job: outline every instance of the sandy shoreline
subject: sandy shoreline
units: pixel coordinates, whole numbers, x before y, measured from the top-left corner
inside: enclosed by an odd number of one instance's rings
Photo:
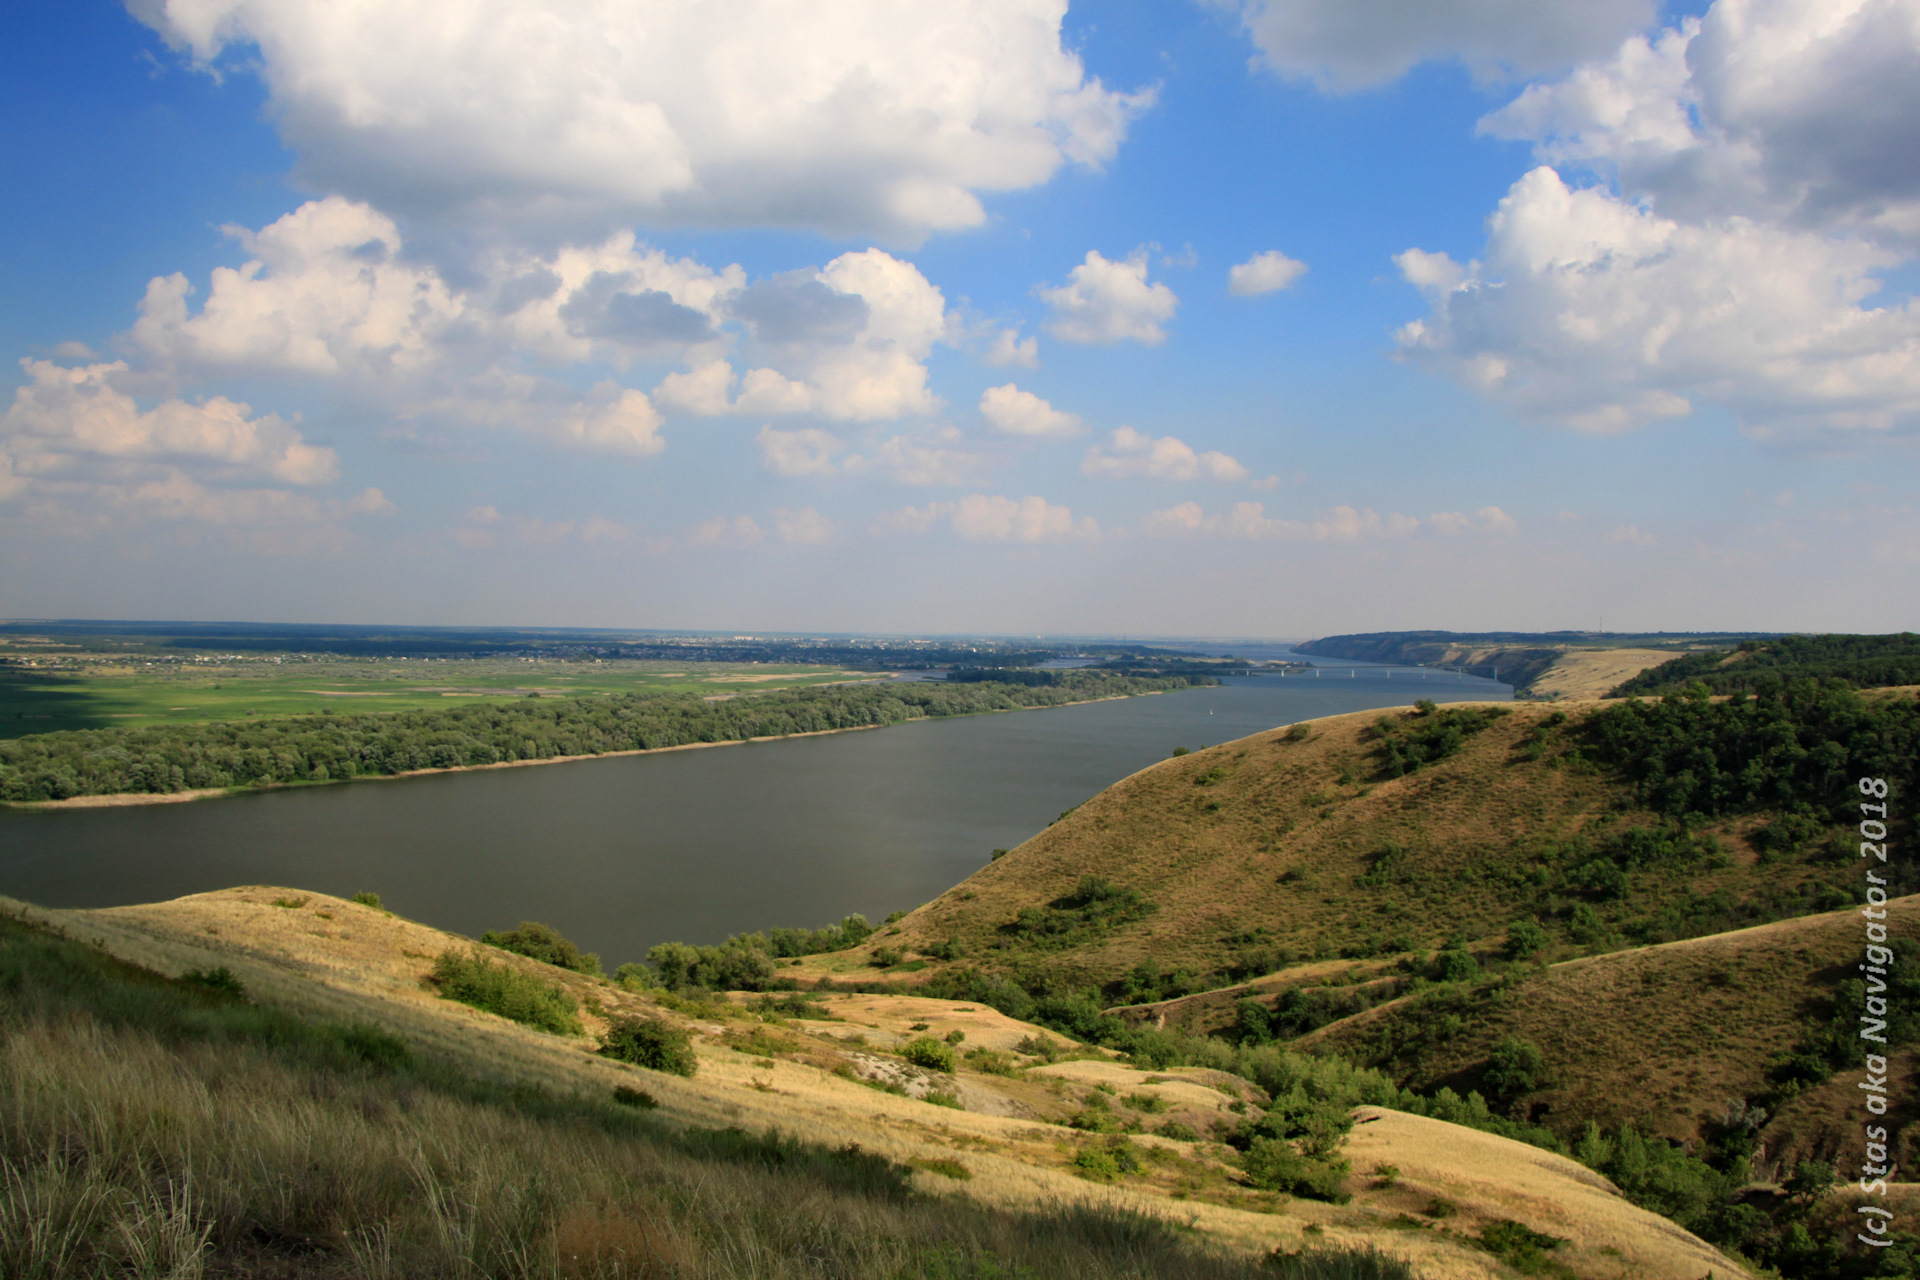
[[[126,793],[73,797],[65,800],[3,803],[0,807],[20,811],[50,811],[166,804],[308,786],[327,786],[368,781],[383,781],[428,775],[506,769],[789,740],[896,727],[892,725],[857,725],[844,728],[661,747],[499,762],[481,765],[411,770],[392,774],[371,774],[319,783],[276,783],[254,786],[203,789],[170,793]],[[1007,711],[1033,711],[1160,694],[1160,689],[1130,695],[1126,694],[1062,703],[1049,707],[1025,707],[965,713],[969,715],[1003,714]],[[961,716],[917,717],[921,720],[965,718]]]

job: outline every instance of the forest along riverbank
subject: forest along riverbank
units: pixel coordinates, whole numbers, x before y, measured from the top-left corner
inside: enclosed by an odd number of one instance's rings
[[[1134,677],[1065,671],[1049,673],[1047,682],[832,686],[780,691],[716,701],[692,693],[526,700],[521,703],[408,712],[302,716],[275,720],[69,731],[0,742],[0,801],[31,805],[100,797],[209,795],[274,786],[550,762],[828,733],[932,718],[1044,707],[1179,689],[1212,682],[1191,676]]]
[[[856,910],[877,919],[936,897],[987,861],[992,849],[1014,847],[1095,793],[1182,746],[1196,749],[1295,721],[1408,702],[1408,681],[1362,673],[1336,680],[1235,679],[1165,697],[1132,697],[1058,706],[1044,715],[975,715],[917,719],[881,733],[846,733],[738,745],[732,752],[679,751],[577,761],[564,768],[447,772],[407,778],[379,787],[307,786],[237,795],[220,803],[0,813],[0,893],[54,907],[97,907],[156,901],[243,884],[293,884],[343,896],[371,889],[411,917],[473,936],[529,918],[547,921],[614,964],[663,941],[717,942],[730,934],[782,925],[821,925]],[[1422,690],[1459,701],[1503,697],[1488,683],[1462,681]]]

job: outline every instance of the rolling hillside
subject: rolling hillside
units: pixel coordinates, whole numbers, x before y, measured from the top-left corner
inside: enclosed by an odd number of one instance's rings
[[[1063,983],[1106,987],[1115,1004],[1155,998],[1154,979],[1127,985],[1138,966],[1216,985],[1313,961],[1355,960],[1432,950],[1458,940],[1481,952],[1500,946],[1510,923],[1540,918],[1553,957],[1706,933],[1842,904],[1858,878],[1857,869],[1812,847],[1762,865],[1752,817],[1731,817],[1697,825],[1687,857],[1633,872],[1607,900],[1567,882],[1567,864],[1634,832],[1666,832],[1668,819],[1634,805],[1626,785],[1571,755],[1581,707],[1490,704],[1487,724],[1467,735],[1455,754],[1402,777],[1381,777],[1379,712],[1358,713],[1272,731],[1160,763],[1119,782],[848,957],[863,960],[884,946],[930,955],[957,947],[962,965],[1051,976]],[[1082,882],[1097,876],[1123,897],[1082,902]],[[1387,717],[1400,725],[1417,722],[1412,712]]]
[[[169,1274],[313,1275],[688,1276],[881,1276],[1089,1275],[1251,1277],[1262,1254],[1283,1253],[1259,1273],[1305,1280],[1492,1280],[1512,1274],[1513,1241],[1548,1241],[1559,1275],[1688,1279],[1740,1270],[1702,1242],[1624,1201],[1588,1169],[1507,1140],[1377,1108],[1359,1114],[1349,1204],[1293,1199],[1245,1185],[1226,1148],[1206,1140],[1061,1123],[1092,1108],[1117,1116],[1231,1116],[1262,1097],[1244,1081],[1200,1070],[1140,1071],[1094,1051],[1064,1061],[1026,1051],[1041,1033],[973,1005],[903,997],[831,996],[794,1015],[743,1000],[674,1000],[499,952],[495,964],[564,989],[584,1007],[582,1034],[547,1034],[436,996],[426,978],[437,954],[473,943],[366,906],[280,888],[251,887],[136,908],[55,913],[8,901],[0,928],[0,1095],[14,1100],[0,1135],[10,1168],[42,1170],[55,1148],[99,1162],[84,1186],[30,1171],[29,1200],[0,1207],[13,1253],[76,1238],[105,1274],[160,1252]],[[680,1027],[692,1037],[692,1077],[636,1068],[592,1053],[613,1020],[640,1013]],[[921,1032],[957,1032],[1006,1059],[950,1071],[915,1067],[900,1051]],[[246,998],[153,976],[215,972]],[[1369,1244],[1412,1267],[1327,1254]],[[111,1114],[111,1125],[73,1128],[70,1116]],[[620,1093],[655,1105],[622,1115]]]

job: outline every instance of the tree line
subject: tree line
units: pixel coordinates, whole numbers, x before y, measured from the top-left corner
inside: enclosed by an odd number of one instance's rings
[[[90,795],[152,793],[387,776],[422,769],[467,767],[896,724],[915,719],[1048,706],[1182,688],[1209,681],[1191,677],[1137,678],[1068,672],[1044,687],[981,683],[895,682],[785,690],[712,701],[691,692],[538,699],[420,711],[318,715],[269,720],[50,732],[0,742],[0,801],[31,802]]]
[[[1744,641],[1733,648],[1686,655],[1647,669],[1613,689],[1608,696],[1623,697],[1672,691],[1697,682],[1713,694],[1755,691],[1796,678],[1837,679],[1858,687],[1883,687],[1920,684],[1920,634],[1905,632],[1885,635],[1806,635]]]

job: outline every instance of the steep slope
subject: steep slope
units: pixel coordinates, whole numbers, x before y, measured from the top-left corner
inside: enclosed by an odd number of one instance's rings
[[[914,1179],[924,1192],[961,1193],[939,1173],[961,1169],[965,1194],[983,1203],[1021,1209],[1062,1200],[1176,1212],[1209,1240],[1247,1251],[1370,1243],[1413,1262],[1419,1276],[1489,1280],[1509,1273],[1475,1241],[1493,1223],[1512,1221],[1567,1240],[1554,1257],[1580,1275],[1695,1280],[1704,1270],[1741,1274],[1726,1258],[1660,1219],[1627,1205],[1584,1169],[1504,1141],[1395,1113],[1370,1114],[1355,1141],[1362,1171],[1390,1163],[1418,1173],[1421,1187],[1448,1185],[1454,1214],[1421,1230],[1405,1230],[1403,1195],[1373,1194],[1356,1175],[1357,1200],[1347,1206],[1295,1201],[1240,1185],[1217,1145],[1141,1135],[1102,1138],[1059,1126],[1061,1113],[1087,1104],[1089,1083],[1166,1096],[1166,1104],[1198,1116],[1234,1106],[1250,1086],[1196,1070],[1141,1074],[1104,1058],[1013,1071],[937,1073],[933,1082],[958,1094],[965,1110],[906,1096],[930,1082],[887,1052],[916,1031],[964,1031],[968,1040],[1011,1047],[1039,1031],[958,1002],[858,996],[826,1000],[820,1016],[796,1020],[731,1004],[679,1002],[501,953],[497,962],[569,988],[587,1006],[587,1036],[548,1035],[436,997],[421,981],[436,954],[471,942],[367,907],[315,894],[256,886],[145,907],[56,913],[0,900],[0,910],[166,975],[225,966],[262,1005],[380,1029],[476,1078],[594,1099],[643,1083],[668,1125],[697,1129],[776,1129],[828,1148],[858,1147],[936,1171]],[[608,1016],[643,1012],[681,1024],[694,1034],[698,1071],[692,1079],[639,1070],[590,1053]],[[1071,1173],[1076,1155],[1119,1141],[1136,1150],[1142,1171],[1115,1186],[1093,1184]],[[878,1063],[900,1093],[865,1087],[857,1079]],[[1445,1167],[1445,1151],[1477,1151],[1471,1166]],[[1115,1076],[1088,1082],[1085,1071]]]

